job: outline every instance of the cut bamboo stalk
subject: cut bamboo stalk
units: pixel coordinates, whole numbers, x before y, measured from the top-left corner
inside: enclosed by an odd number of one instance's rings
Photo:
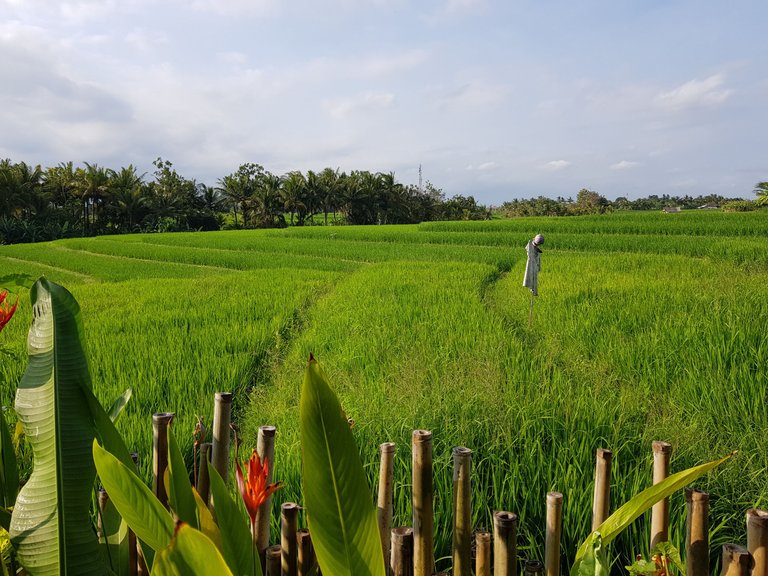
[[[298,576],[310,576],[315,563],[315,556],[310,534],[307,529],[302,529],[297,532],[298,550],[298,565],[297,570]]]
[[[686,576],[709,576],[709,537],[708,532],[709,494],[703,491],[686,487],[685,494],[687,508],[686,531]]]
[[[524,567],[524,576],[534,576],[539,575],[544,573],[545,568],[544,564],[540,561],[536,560],[526,560]]]
[[[281,510],[281,553],[282,557],[281,564],[282,567],[281,572],[282,576],[297,576],[298,544],[297,536],[298,528],[298,517],[299,507],[296,503],[290,502],[282,503]]]
[[[282,550],[281,544],[268,547],[266,555],[267,559],[266,566],[266,572],[265,576],[281,576]]]
[[[607,519],[610,514],[610,479],[612,459],[612,451],[604,448],[598,448],[596,454],[595,480],[593,502],[592,529],[593,533]]]
[[[753,557],[746,548],[733,544],[724,544],[722,550],[722,567],[721,576],[751,576],[754,565]]]
[[[434,569],[433,542],[433,507],[432,432],[425,430],[415,430],[412,434],[412,475],[413,485],[412,489],[413,513],[414,567],[414,576],[432,576]]]
[[[389,563],[392,576],[413,576],[413,542],[413,530],[409,527],[400,527],[391,529],[391,546],[390,559]]]
[[[545,570],[546,576],[559,576],[560,572],[560,549],[562,525],[562,518],[563,496],[560,492],[549,492],[546,497],[546,527],[545,550]]]
[[[754,560],[753,576],[768,576],[768,511],[754,508],[747,511],[746,515],[747,529],[747,548]]]
[[[389,574],[390,542],[392,525],[393,507],[393,486],[394,456],[396,448],[395,444],[391,442],[387,442],[380,445],[380,464],[377,507],[378,509],[378,523],[382,546],[383,557],[385,560],[385,572]]]
[[[164,480],[164,475],[168,465],[168,429],[173,419],[174,413],[153,413],[153,492],[164,507],[168,508],[168,496],[166,492]]]
[[[207,464],[210,460],[212,444],[210,442],[200,443],[199,450],[199,462],[198,467],[197,490],[203,502],[208,502],[210,486],[208,468]]]
[[[454,518],[453,529],[453,575],[458,576],[471,576],[472,570],[471,559],[472,531],[471,486],[470,482],[471,466],[471,450],[465,447],[454,447],[453,452],[454,467],[453,472],[453,494],[454,498],[453,505]]]
[[[514,513],[503,511],[494,512],[494,542],[493,547],[494,565],[493,576],[517,576],[517,561],[516,536],[518,520],[518,516]]]
[[[97,520],[97,536],[99,540],[104,539],[106,544],[106,538],[104,532],[103,519],[103,515],[107,505],[109,498],[107,492],[103,487],[98,490],[98,495],[97,497],[99,512]]]
[[[230,433],[231,412],[232,404],[232,393],[228,392],[217,392],[215,395],[215,403],[213,425],[213,435],[211,459],[212,464],[224,481],[225,485],[228,481],[229,463]]]
[[[257,453],[262,463],[268,462],[268,471],[266,481],[267,486],[272,483],[274,465],[275,447],[275,438],[276,428],[273,426],[260,426],[257,435]],[[255,521],[256,523],[256,543],[261,559],[263,568],[266,559],[265,554],[266,550],[269,546],[270,526],[270,522],[272,506],[272,496],[270,495],[267,499],[258,509]]]
[[[650,547],[652,551],[658,543],[668,541],[669,517],[669,499],[665,498],[652,507],[651,518],[651,532]],[[672,448],[671,444],[661,441],[654,441],[652,445],[653,451],[653,485],[657,484],[664,480],[669,474],[669,465]]]
[[[475,539],[476,547],[475,570],[476,576],[491,576],[491,533],[481,530],[476,532]]]

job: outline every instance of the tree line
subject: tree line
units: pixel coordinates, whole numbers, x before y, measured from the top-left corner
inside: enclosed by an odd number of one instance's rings
[[[538,197],[511,200],[494,209],[477,203],[473,196],[456,195],[448,198],[428,181],[424,187],[400,184],[393,173],[362,171],[342,172],[328,167],[320,171],[292,171],[282,175],[273,174],[259,164],[246,163],[211,186],[183,177],[168,160],[156,158],[152,175],[141,174],[131,165],[115,170],[86,162],[81,167],[69,162],[46,168],[9,160],[0,160],[0,243],[34,242],[68,237],[139,232],[156,232],[341,224],[400,224],[439,220],[472,220],[502,217],[600,214],[614,210],[659,210],[666,207],[696,208],[708,203],[729,206],[735,210],[745,210],[768,204],[768,181],[755,184],[756,202],[726,198],[718,195],[696,196],[653,195],[635,200],[620,197],[612,201],[590,189],[579,190],[576,199]]]
[[[296,226],[311,224],[397,224],[436,220],[481,219],[490,217],[490,211],[471,196],[456,196],[446,199],[442,191],[428,182],[423,188],[398,182],[393,173],[362,171],[343,172],[329,168],[316,172],[292,171],[283,175],[275,175],[256,163],[246,163],[211,186],[183,177],[168,160],[158,158],[153,162],[154,170],[149,178],[131,165],[115,170],[87,162],[81,167],[69,162],[45,169],[22,162],[0,161],[0,242],[10,243],[42,241],[66,237],[124,233]]]

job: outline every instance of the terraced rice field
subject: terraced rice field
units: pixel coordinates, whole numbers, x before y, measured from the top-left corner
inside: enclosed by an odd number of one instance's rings
[[[578,542],[589,532],[595,449],[606,446],[614,451],[612,501],[616,506],[650,483],[651,440],[672,442],[674,471],[739,449],[737,458],[696,485],[711,493],[712,557],[724,541],[744,541],[743,514],[747,507],[768,505],[768,212],[750,213],[619,213],[605,216],[372,227],[312,227],[281,230],[121,236],[0,247],[0,275],[17,272],[46,276],[68,287],[81,304],[95,389],[105,405],[130,385],[136,392],[119,424],[130,446],[140,451],[148,478],[152,412],[176,412],[174,427],[189,453],[196,414],[211,418],[214,391],[235,392],[235,416],[249,448],[259,424],[278,426],[275,476],[287,483],[274,502],[301,501],[297,399],[306,358],[314,352],[356,424],[354,431],[373,483],[378,469],[377,446],[387,440],[397,442],[395,524],[410,524],[410,432],[416,428],[432,429],[435,439],[437,557],[450,555],[451,447],[462,445],[473,449],[475,526],[490,526],[492,510],[507,509],[520,514],[519,552],[523,557],[542,558],[546,491],[564,493],[563,563],[571,562]],[[31,312],[25,295],[18,314],[1,336],[19,358],[0,366],[2,383],[17,383],[24,368],[25,335]],[[546,238],[533,323],[528,325],[529,292],[521,286],[527,240],[540,231]],[[622,562],[647,548],[647,523],[642,519],[613,545]],[[672,540],[683,543],[685,504],[680,494],[672,499]],[[11,404],[15,386],[2,385],[1,404]]]

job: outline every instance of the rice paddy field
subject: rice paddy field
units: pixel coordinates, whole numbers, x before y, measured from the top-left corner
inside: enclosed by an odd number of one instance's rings
[[[0,274],[44,275],[68,288],[81,304],[95,392],[106,406],[129,386],[135,394],[118,424],[129,446],[142,454],[142,471],[149,480],[152,412],[175,411],[174,429],[189,457],[196,414],[211,422],[214,391],[233,391],[235,416],[247,449],[254,445],[259,424],[277,425],[275,477],[286,483],[273,502],[301,501],[298,401],[304,367],[310,352],[319,360],[354,424],[354,433],[375,490],[380,442],[395,441],[395,525],[410,525],[410,431],[419,428],[433,431],[438,570],[450,565],[453,446],[473,449],[473,511],[476,527],[491,527],[493,510],[511,510],[519,515],[518,551],[523,558],[543,558],[545,494],[554,489],[564,494],[562,560],[567,567],[590,528],[595,450],[600,447],[614,450],[611,501],[614,508],[651,483],[651,441],[664,439],[673,445],[673,472],[739,450],[737,456],[695,485],[711,493],[710,531],[713,564],[723,542],[745,543],[744,511],[768,503],[768,213],[689,212],[677,213],[617,213],[595,217],[541,218],[378,227],[313,227],[272,230],[115,236],[0,247]],[[18,314],[2,333],[2,344],[17,356],[0,365],[0,404],[12,405],[15,387],[25,367],[25,339],[32,311],[24,293]],[[522,286],[526,242],[538,232],[546,236],[532,325],[528,323],[530,292]],[[613,544],[616,574],[638,553],[648,552],[648,518],[641,518]],[[685,502],[680,493],[672,498],[671,541],[682,547],[685,535]]]

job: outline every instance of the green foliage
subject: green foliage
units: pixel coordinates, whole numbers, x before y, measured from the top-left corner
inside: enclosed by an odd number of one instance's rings
[[[723,458],[670,475],[662,481],[649,487],[633,497],[613,513],[594,531],[600,535],[603,544],[608,544],[614,539],[642,514],[649,509],[656,503],[668,497],[729,459],[733,453]],[[590,550],[594,548],[596,539],[591,535],[580,545],[571,573],[578,573],[581,563]]]
[[[375,508],[362,464],[346,417],[317,362],[310,357],[302,385],[300,418],[303,470],[304,502],[308,512],[310,533],[320,567],[323,572],[337,576],[383,576],[385,572]]]
[[[0,406],[0,509],[9,509],[14,505],[19,488],[19,471],[14,447],[2,408]],[[0,519],[0,526],[5,529],[9,527],[10,516]]]
[[[234,576],[232,572],[224,561],[219,551],[211,540],[202,533],[183,523],[180,523],[169,545],[157,554],[152,571],[153,576],[206,576],[213,574],[220,576]]]

